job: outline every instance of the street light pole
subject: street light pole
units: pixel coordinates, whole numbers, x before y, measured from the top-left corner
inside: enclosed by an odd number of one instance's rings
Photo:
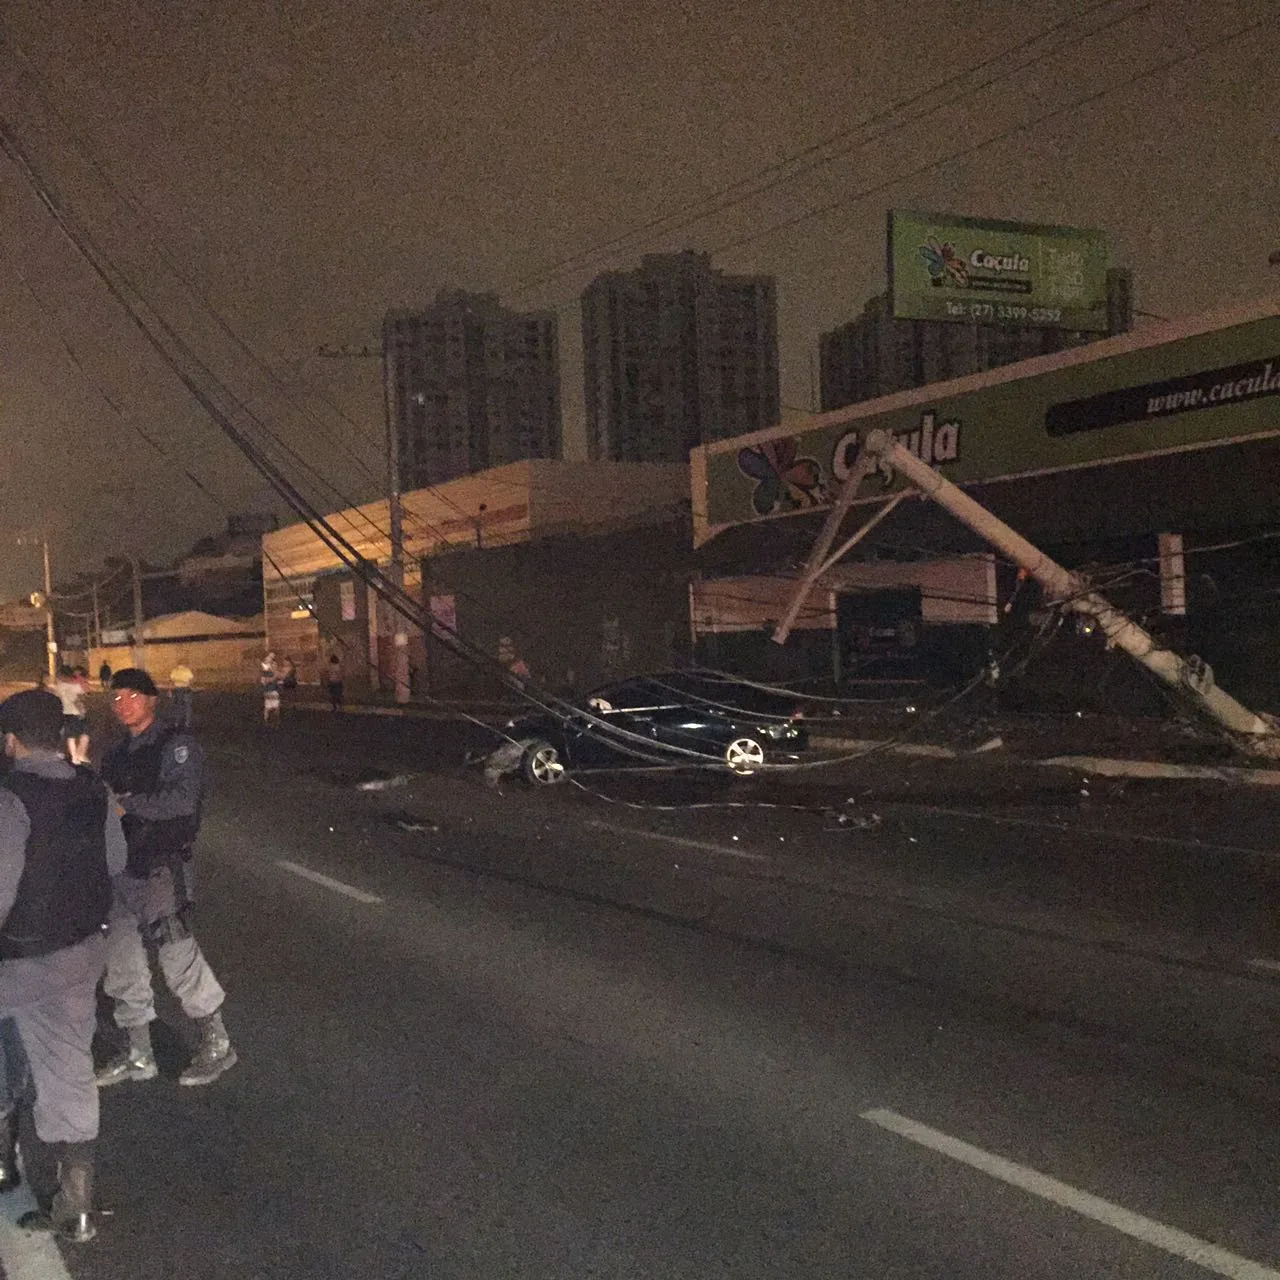
[[[46,621],[46,641],[47,671],[50,678],[57,677],[57,646],[53,602],[49,547],[46,533],[23,532],[18,535],[16,540],[19,546],[32,546],[38,541],[42,549],[43,573],[43,592],[32,594],[31,603],[37,607],[43,607]]]
[[[46,622],[46,640],[48,673],[51,678],[57,678],[57,645],[55,623],[53,609],[50,558],[47,536],[41,534]]]
[[[385,319],[380,348],[387,465],[387,483],[389,507],[390,573],[395,590],[403,597],[405,581],[405,552],[403,534],[403,516],[398,438],[392,389],[387,327]],[[407,703],[410,698],[408,635],[403,612],[399,607],[393,611],[393,677],[394,695],[396,703]]]

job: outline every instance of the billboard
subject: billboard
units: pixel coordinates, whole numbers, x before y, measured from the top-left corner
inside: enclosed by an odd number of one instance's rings
[[[702,446],[692,452],[695,541],[700,544],[731,525],[820,509],[833,502],[864,434],[877,427],[894,433],[915,453],[958,484],[971,484],[1089,466],[1280,434],[1280,303],[1267,301],[1151,334],[1128,334],[1059,353],[833,411],[803,423]],[[866,482],[866,501],[885,493],[874,479]]]
[[[888,214],[888,265],[892,314],[899,319],[943,321],[1107,332],[1107,237],[1097,231],[898,210]]]

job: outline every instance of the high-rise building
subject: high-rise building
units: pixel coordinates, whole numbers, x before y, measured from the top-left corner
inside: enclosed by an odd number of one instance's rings
[[[892,315],[887,293],[873,298],[856,318],[820,336],[820,403],[823,411],[992,368],[1090,342],[1132,328],[1132,276],[1129,270],[1114,268],[1107,272],[1108,306],[1108,334],[1028,325],[1022,326],[899,319]]]
[[[698,444],[775,424],[780,416],[775,282],[769,276],[731,276],[712,268],[708,253],[686,252],[645,256],[637,271],[602,273],[586,288],[582,300],[586,424],[589,457],[602,460],[687,462],[689,451]]]
[[[388,362],[389,389],[403,490],[419,488],[518,460],[560,457],[562,436],[556,318],[553,312],[516,313],[501,306],[496,295],[441,291],[434,304],[421,311],[393,310],[384,319],[383,340]]]

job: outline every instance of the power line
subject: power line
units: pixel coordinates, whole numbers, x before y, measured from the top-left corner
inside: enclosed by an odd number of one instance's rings
[[[862,201],[871,196],[882,193],[909,179],[980,152],[992,145],[1020,134],[1035,126],[1101,100],[1160,73],[1191,62],[1204,54],[1225,46],[1274,22],[1279,14],[1274,10],[1265,17],[1246,24],[1218,38],[1193,47],[1181,54],[1162,60],[1140,71],[1132,72],[1113,82],[995,133],[969,146],[958,149],[872,186],[860,189],[747,234],[718,244],[710,250],[710,254],[722,254]]]
[[[897,101],[858,122],[705,197],[647,221],[595,245],[554,262],[540,274],[518,282],[509,292],[526,293],[565,274],[565,268],[579,268],[595,257],[611,255],[611,251],[636,238],[655,232],[667,235],[723,212],[843,157],[861,145],[861,139],[828,155],[821,154],[834,145],[889,120],[938,92],[959,83],[1017,53],[1026,50],[1100,10],[1114,6],[1116,0],[1102,0],[1005,49]],[[880,133],[881,139],[962,100],[968,95],[990,87],[1155,7],[1155,0],[1149,0],[1080,35],[965,90],[965,94],[950,97]]]
[[[220,382],[162,317],[149,306],[126,276],[105,255],[45,181],[8,124],[0,118],[0,147],[28,181],[59,227],[148,342],[209,417],[340,560],[394,610],[424,630],[422,634],[445,638],[447,647],[474,666],[485,669],[532,704],[559,719],[586,719],[621,752],[644,759],[676,758],[706,761],[704,753],[661,742],[609,723],[519,679],[453,629],[424,616],[421,604],[406,593],[403,587],[370,563],[346,540],[219,401],[229,401],[232,408],[270,436],[264,424]]]

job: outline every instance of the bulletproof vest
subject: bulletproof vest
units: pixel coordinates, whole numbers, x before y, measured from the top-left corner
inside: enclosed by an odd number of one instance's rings
[[[30,821],[23,871],[18,884],[15,901],[0,932],[0,959],[43,956],[78,943],[98,932],[106,922],[111,904],[111,887],[107,863],[105,829],[108,797],[105,787],[87,768],[79,767],[71,778],[49,778],[22,770],[12,770],[2,784],[22,802]]]
[[[147,819],[131,813],[123,814],[122,823],[127,845],[127,870],[131,875],[144,877],[160,866],[171,865],[189,857],[199,826],[200,817],[198,813],[163,820]],[[164,753],[176,730],[170,727],[150,741],[132,750],[128,741],[117,744],[108,754],[103,764],[103,777],[116,794],[130,793],[140,796],[154,793],[159,787]]]

